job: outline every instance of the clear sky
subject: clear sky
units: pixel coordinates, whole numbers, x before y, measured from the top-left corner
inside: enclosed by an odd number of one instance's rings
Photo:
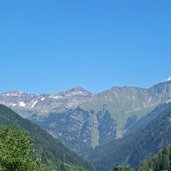
[[[129,86],[148,87],[158,82],[165,81],[171,74],[171,0],[5,0],[0,0],[0,92],[11,90],[20,90],[31,93],[55,92],[62,91],[77,86],[81,86],[93,92],[99,92],[113,86]]]

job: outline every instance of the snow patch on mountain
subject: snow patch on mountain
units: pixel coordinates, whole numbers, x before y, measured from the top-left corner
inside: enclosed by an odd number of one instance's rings
[[[31,108],[32,108],[37,104],[38,100],[37,100],[32,104]]]
[[[45,100],[44,96],[42,99],[41,97],[41,101],[44,101]]]
[[[19,102],[19,106],[24,107],[27,105],[23,102]]]
[[[58,96],[50,96],[50,98],[57,99],[61,99],[63,97],[56,95]]]

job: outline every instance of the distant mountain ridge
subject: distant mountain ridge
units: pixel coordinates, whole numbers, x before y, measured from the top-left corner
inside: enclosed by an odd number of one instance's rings
[[[39,96],[23,94],[21,92],[15,93],[20,97],[13,96],[9,96],[9,92],[0,95],[0,103],[7,105],[16,111],[21,115],[37,123],[47,130],[52,135],[56,138],[59,138],[64,144],[85,156],[97,146],[122,138],[131,132],[133,127],[140,119],[144,117],[159,105],[171,102],[171,80],[166,82],[160,83],[149,88],[127,87],[114,87],[97,94],[93,94],[82,88],[75,88],[62,93],[52,94],[44,94]],[[14,102],[19,105],[13,106]],[[138,130],[138,127],[134,128]]]
[[[76,107],[90,98],[93,97],[93,94],[84,89],[80,87],[76,87],[71,89],[64,92],[61,92],[53,94],[42,94],[38,95],[25,93],[21,91],[11,91],[4,93],[0,94],[0,103],[12,108],[24,117],[27,118],[36,113],[43,116],[46,115],[51,112],[56,111],[63,111]]]

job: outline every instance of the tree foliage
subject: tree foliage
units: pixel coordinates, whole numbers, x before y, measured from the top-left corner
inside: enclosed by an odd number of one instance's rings
[[[44,171],[44,166],[45,165],[41,164],[40,158],[37,157],[36,153],[34,148],[32,139],[29,136],[27,132],[19,127],[14,127],[6,126],[1,128],[0,129],[0,170],[5,171]]]
[[[168,145],[168,147],[160,150],[159,152],[154,155],[150,158],[146,160],[142,163],[138,169],[138,171],[170,171],[171,169],[171,145]]]
[[[167,148],[162,149],[157,153],[151,157],[147,159],[143,162],[142,163],[139,167],[134,170],[137,171],[171,171],[171,144],[167,146]],[[133,169],[131,169],[123,167],[117,167],[119,168],[114,168],[113,171],[133,171]]]
[[[33,137],[35,141],[34,140],[35,148],[39,149],[39,153],[41,156],[42,162],[45,166],[45,170],[48,171],[64,171],[60,169],[60,168],[62,161],[64,164],[64,166],[68,168],[68,167],[70,168],[66,171],[77,171],[80,166],[81,166],[86,169],[84,170],[92,171],[94,170],[92,166],[86,161],[80,157],[74,152],[70,150],[59,141],[58,140],[54,138],[39,126],[31,122],[30,121],[19,116],[17,113],[5,106],[0,104],[0,127],[2,127],[5,125],[10,125],[14,127],[18,125],[25,130],[27,130],[31,138],[32,137]],[[65,158],[63,162],[63,158],[63,157],[65,154]]]

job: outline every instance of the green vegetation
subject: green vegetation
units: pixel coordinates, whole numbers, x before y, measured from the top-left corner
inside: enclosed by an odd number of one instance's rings
[[[5,171],[10,170],[15,171],[26,170],[41,171],[44,169],[47,171],[91,171],[93,170],[92,166],[62,144],[38,126],[25,119],[22,118],[12,110],[0,104],[0,170]],[[171,171],[171,145],[155,154],[158,150],[164,147],[171,142],[171,106],[169,103],[168,106],[165,110],[157,110],[161,112],[155,113],[147,118],[145,126],[144,124],[136,131],[119,140],[110,142],[99,147],[89,156],[91,161],[95,164],[96,170],[101,171],[134,171],[131,168],[123,167],[114,168],[114,166],[129,166],[135,168],[135,171]],[[104,118],[104,125],[107,125],[107,120],[110,119],[107,114]],[[2,127],[5,125],[11,125],[14,129],[10,127]],[[146,159],[153,154],[152,158]],[[12,148],[13,152],[8,153]],[[15,126],[19,125],[22,129]],[[24,130],[28,130],[27,134]],[[34,140],[34,144],[30,138]],[[145,159],[144,163],[140,163]],[[22,170],[18,168],[22,166]],[[135,118],[131,118],[131,119],[135,120]],[[37,152],[35,154],[35,148]]]
[[[94,160],[93,162],[96,168],[96,170],[105,171],[111,170],[114,166],[118,166],[120,165],[127,166],[136,167],[146,158],[157,152],[159,149],[164,147],[168,145],[171,141],[171,106],[169,109],[165,110],[159,114],[158,115],[155,119],[149,122],[145,127],[140,129],[136,132],[120,140],[114,141],[99,147],[94,151],[90,157],[90,160]]]
[[[27,132],[22,129],[18,127],[14,128],[9,126],[5,126],[7,127],[0,128],[0,170],[5,171],[20,171],[24,170],[25,171],[44,171],[44,165],[40,163],[42,162],[40,160],[36,155],[35,150],[33,145],[33,141],[30,138]]]
[[[39,152],[41,156],[42,162],[45,166],[45,170],[48,171],[64,171],[60,169],[62,164],[66,169],[68,171],[75,171],[79,170],[81,166],[86,170],[93,170],[93,169],[89,163],[85,161],[80,157],[76,155],[76,153],[70,150],[65,146],[62,144],[57,140],[50,135],[38,125],[34,124],[27,120],[22,118],[16,113],[12,110],[3,105],[0,105],[0,127],[2,127],[7,124],[10,125],[14,126],[18,125],[28,131],[30,137],[34,138],[35,146],[36,149],[40,149]]]
[[[126,167],[117,167],[112,170],[113,171],[132,171],[134,170]]]
[[[151,100],[151,104],[145,105],[149,98],[151,98],[151,94],[149,94],[147,89],[138,88],[130,87],[112,87],[114,88],[105,91],[96,95],[91,99],[79,106],[83,109],[89,111],[94,110],[96,115],[99,111],[108,111],[111,115],[112,119],[116,121],[117,125],[117,131],[124,131],[125,126],[127,121],[130,117],[135,116],[138,118],[140,118],[144,116],[154,108],[150,106],[154,106],[159,104],[159,103],[152,101]]]
[[[170,171],[171,169],[171,145],[168,145],[167,148],[162,149],[156,154],[151,157],[143,162],[138,169],[138,171]]]
[[[157,153],[151,157],[147,159],[137,168],[136,167],[135,171],[169,171],[171,170],[171,145],[168,145],[167,148],[162,149]],[[114,168],[113,171],[133,171],[135,170],[133,169],[132,169],[121,167],[117,167],[119,168]]]

